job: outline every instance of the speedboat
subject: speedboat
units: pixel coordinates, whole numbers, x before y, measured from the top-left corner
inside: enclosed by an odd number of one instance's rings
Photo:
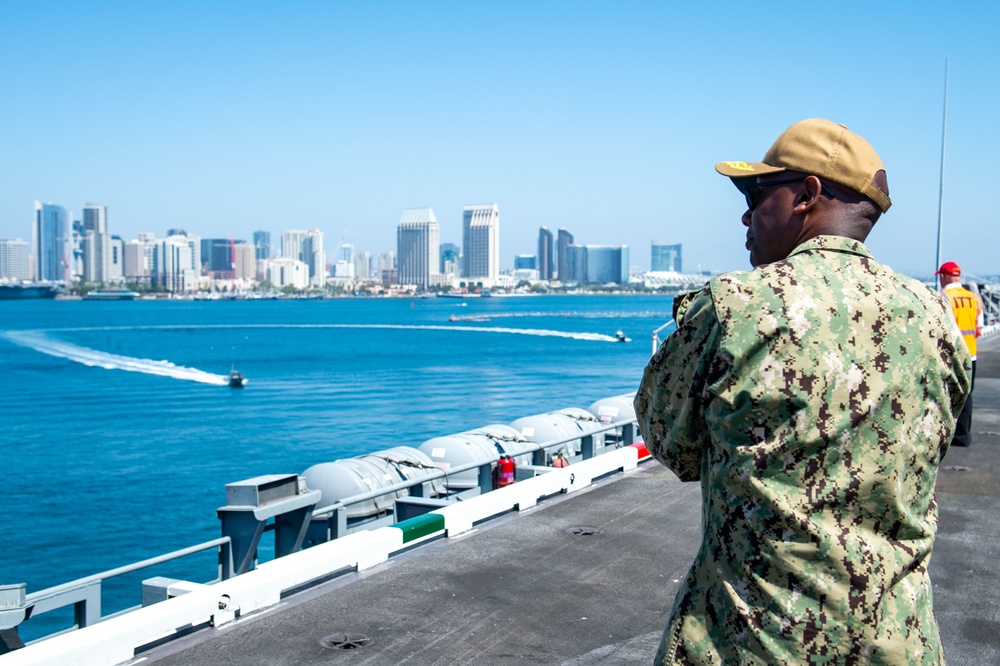
[[[618,342],[629,342],[631,339],[626,336],[623,331],[619,329],[615,334],[615,340]]]
[[[238,371],[232,370],[228,377],[228,385],[233,388],[242,388],[246,385],[248,380]]]

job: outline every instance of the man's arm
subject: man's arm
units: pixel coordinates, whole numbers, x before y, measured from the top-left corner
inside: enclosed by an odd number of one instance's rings
[[[711,441],[705,421],[705,408],[712,396],[706,391],[712,376],[718,372],[718,353],[721,331],[710,292],[707,288],[689,302],[676,331],[665,340],[648,364],[635,399],[635,407],[640,430],[649,451],[658,460],[669,468],[684,482],[700,479],[702,453]]]

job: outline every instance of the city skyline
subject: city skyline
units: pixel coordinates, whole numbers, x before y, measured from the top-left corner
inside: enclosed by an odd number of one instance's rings
[[[446,241],[458,242],[464,204],[496,200],[503,208],[502,262],[536,251],[538,228],[567,228],[587,243],[629,245],[634,265],[649,269],[647,247],[653,239],[683,244],[690,271],[747,269],[740,195],[711,169],[718,160],[758,160],[781,130],[802,118],[820,116],[843,123],[870,140],[886,162],[893,205],[867,243],[880,260],[911,275],[929,276],[935,267],[945,58],[951,59],[943,208],[943,254],[973,273],[996,274],[991,248],[1000,244],[1000,231],[973,202],[989,185],[980,160],[1000,150],[991,115],[1000,94],[993,75],[1000,60],[991,43],[1000,7],[968,3],[845,3],[832,14],[802,22],[793,12],[746,12],[743,4],[681,5],[641,1],[622,6],[553,2],[486,6],[449,2],[420,4],[302,2],[290,7],[221,2],[123,5],[99,0],[81,5],[43,0],[0,7],[0,63],[4,68],[0,122],[7,130],[0,171],[0,237],[29,239],[31,201],[100,202],[111,207],[111,227],[124,238],[176,227],[198,228],[203,237],[251,236],[252,231],[319,227],[333,240],[376,251],[392,247],[399,210],[432,204]],[[413,34],[421,34],[435,48],[412,49]],[[494,47],[468,49],[473,34]],[[102,35],[79,48],[79,34]],[[773,53],[748,57],[764,42]]]

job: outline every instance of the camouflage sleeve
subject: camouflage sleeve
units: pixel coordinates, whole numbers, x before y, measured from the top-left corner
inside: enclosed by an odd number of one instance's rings
[[[648,449],[653,456],[670,469],[683,481],[700,480],[702,454],[711,439],[705,422],[705,407],[711,396],[707,392],[710,370],[718,352],[721,329],[709,289],[705,288],[686,303],[686,308],[675,332],[666,339],[647,365],[635,401],[638,424]]]

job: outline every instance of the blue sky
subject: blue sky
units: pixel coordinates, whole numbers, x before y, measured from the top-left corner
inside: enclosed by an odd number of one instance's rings
[[[283,229],[317,227],[325,232],[330,255],[342,239],[374,254],[395,247],[395,227],[404,208],[432,206],[441,225],[441,241],[460,243],[462,206],[497,201],[501,210],[501,264],[510,266],[516,253],[534,253],[538,226],[570,229],[578,243],[629,244],[632,266],[649,268],[651,240],[683,243],[686,270],[747,269],[741,197],[712,167],[719,160],[758,160],[785,126],[815,115],[844,123],[871,141],[886,163],[893,206],[868,239],[878,259],[909,274],[928,275],[934,270],[945,58],[950,58],[943,253],[974,274],[1000,274],[1000,233],[991,204],[993,161],[1000,152],[996,3],[948,2],[815,3],[547,2],[54,2],[0,3],[0,238],[29,238],[34,199],[56,202],[79,214],[86,201],[107,204],[110,232],[127,237],[179,227],[206,237],[250,238],[253,229],[269,230],[275,244]]]

